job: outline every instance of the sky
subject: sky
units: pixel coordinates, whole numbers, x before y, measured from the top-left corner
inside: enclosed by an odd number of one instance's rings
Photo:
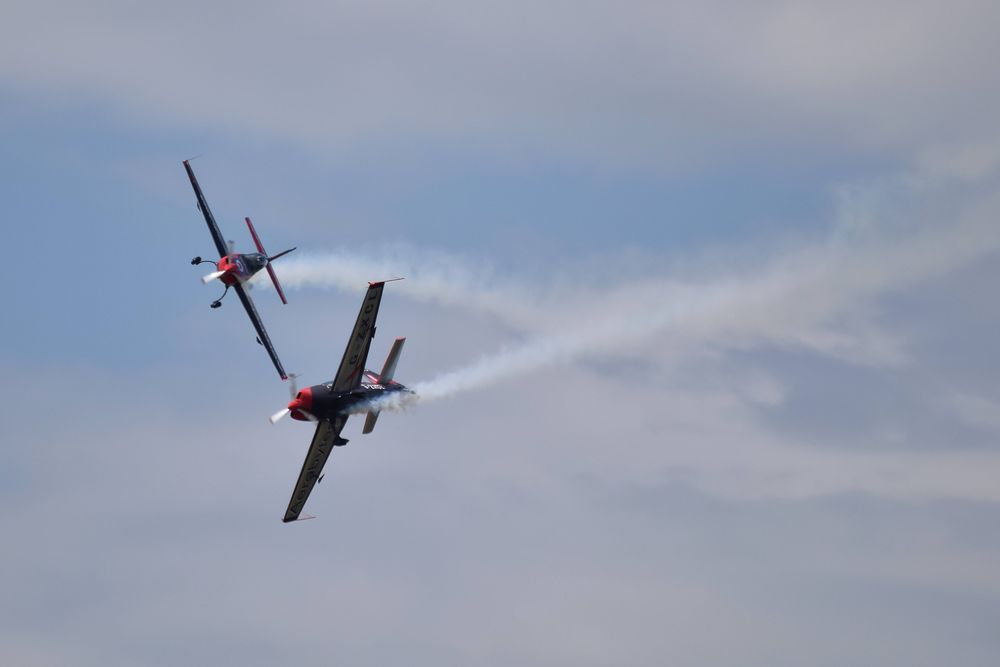
[[[1000,94],[995,2],[422,2],[109,2],[6,2],[0,13],[0,208],[5,296],[0,351],[0,592],[0,663],[31,666],[128,664],[701,665],[707,666],[994,665],[1000,652],[1000,301]],[[221,229],[244,252],[252,249],[241,218],[251,216],[268,250],[299,249],[275,263],[290,304],[261,282],[251,292],[283,361],[304,386],[332,378],[368,281],[403,276],[386,288],[369,365],[378,369],[395,335],[408,336],[396,378],[419,390],[419,402],[383,416],[370,436],[354,417],[305,509],[316,521],[280,523],[313,430],[306,423],[266,420],[289,399],[235,299],[209,310],[219,291],[188,261],[213,249],[181,163],[189,157]]]

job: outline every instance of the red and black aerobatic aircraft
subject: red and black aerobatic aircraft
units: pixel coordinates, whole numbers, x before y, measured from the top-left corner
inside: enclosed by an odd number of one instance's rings
[[[235,253],[231,243],[225,241],[211,212],[188,160],[183,163],[196,195],[198,207],[202,212],[220,257],[219,261],[205,260],[198,256],[192,259],[191,264],[212,263],[217,270],[203,277],[202,281],[206,284],[218,278],[226,287],[222,295],[210,304],[212,308],[219,308],[223,299],[231,287],[236,291],[257,333],[257,342],[265,347],[282,381],[288,378],[269,338],[262,321],[244,284],[261,269],[266,269],[283,303],[287,302],[270,262],[296,249],[292,248],[268,257],[248,216],[245,220],[258,251],[254,253]]]
[[[374,429],[381,405],[400,392],[413,395],[412,391],[393,379],[405,338],[396,338],[380,373],[365,369],[369,349],[376,330],[376,320],[385,282],[370,283],[335,378],[330,382],[309,387],[297,392],[292,385],[292,399],[286,408],[269,418],[273,424],[288,414],[295,420],[317,422],[317,427],[284,517],[283,522],[296,521],[315,484],[322,480],[322,470],[333,448],[347,444],[348,440],[339,436],[350,414],[368,413],[362,433],[369,433]]]

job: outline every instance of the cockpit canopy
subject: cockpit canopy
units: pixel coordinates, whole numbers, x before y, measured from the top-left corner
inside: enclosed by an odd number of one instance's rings
[[[268,261],[266,256],[260,253],[248,253],[243,255],[244,261],[246,262],[247,268],[250,272],[254,272],[265,267],[267,265]]]

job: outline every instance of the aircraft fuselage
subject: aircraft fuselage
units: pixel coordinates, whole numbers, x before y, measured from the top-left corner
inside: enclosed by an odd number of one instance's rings
[[[217,264],[218,270],[226,272],[218,279],[227,285],[233,285],[237,283],[244,283],[258,272],[266,267],[269,259],[261,253],[231,253],[220,258]]]
[[[372,406],[378,404],[378,400],[392,394],[414,392],[394,380],[384,384],[372,381],[363,381],[357,388],[348,391],[337,392],[332,389],[333,383],[319,384],[300,390],[288,405],[291,418],[304,421],[331,419],[338,415],[354,414],[367,412]],[[366,380],[375,379],[376,375],[369,371],[365,373]]]

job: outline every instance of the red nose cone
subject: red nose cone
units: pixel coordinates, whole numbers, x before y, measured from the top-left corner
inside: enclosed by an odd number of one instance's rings
[[[226,273],[218,278],[225,284],[230,286],[238,282],[237,269],[236,264],[232,262],[228,256],[223,256],[219,261],[217,265],[219,270]]]
[[[288,403],[288,409],[294,411],[299,410],[310,411],[312,407],[312,395],[311,388],[306,388],[298,392],[297,396]]]

